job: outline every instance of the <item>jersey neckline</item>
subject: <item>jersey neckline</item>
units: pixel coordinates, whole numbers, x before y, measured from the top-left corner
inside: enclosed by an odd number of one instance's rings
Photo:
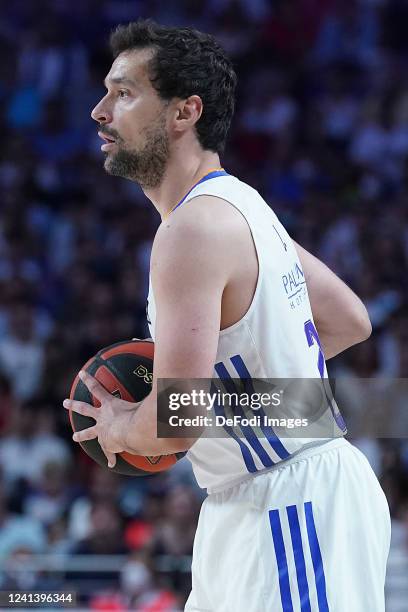
[[[178,203],[167,213],[166,218],[183,203],[190,194],[197,186],[206,181],[221,176],[229,176],[229,174],[222,168],[210,171],[206,174],[190,188],[190,189]]]

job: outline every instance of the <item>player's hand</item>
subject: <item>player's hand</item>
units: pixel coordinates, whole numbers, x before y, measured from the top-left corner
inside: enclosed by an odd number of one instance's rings
[[[128,433],[130,424],[136,411],[138,404],[119,399],[113,396],[92,376],[84,371],[80,371],[79,377],[91,393],[102,405],[98,408],[86,402],[68,399],[64,400],[63,405],[66,409],[70,409],[82,415],[95,419],[95,425],[83,430],[74,433],[73,440],[77,442],[81,442],[97,438],[100,445],[108,461],[108,465],[111,469],[116,463],[116,453],[130,450],[126,447],[126,437]]]

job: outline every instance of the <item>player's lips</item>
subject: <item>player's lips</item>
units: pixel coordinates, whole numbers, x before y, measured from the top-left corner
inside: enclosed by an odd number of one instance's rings
[[[101,146],[101,150],[107,150],[116,144],[114,139],[111,137],[99,131],[98,133],[99,137],[105,141],[105,142],[106,143]]]
[[[108,143],[115,142],[115,139],[105,134],[100,131],[99,130],[98,135],[99,137],[104,140]]]
[[[105,144],[101,145],[101,150],[104,151],[109,150],[109,149],[114,147],[117,144],[114,142],[106,142]]]

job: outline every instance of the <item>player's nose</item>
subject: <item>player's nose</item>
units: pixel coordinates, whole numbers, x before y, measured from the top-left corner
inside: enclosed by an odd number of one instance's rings
[[[112,114],[106,106],[103,99],[92,109],[91,115],[92,118],[99,123],[108,123],[112,121]]]

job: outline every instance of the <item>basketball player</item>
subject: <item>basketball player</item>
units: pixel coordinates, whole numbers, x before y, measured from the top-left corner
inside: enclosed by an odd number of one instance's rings
[[[189,611],[236,612],[384,612],[384,583],[391,524],[386,499],[365,457],[343,438],[344,428],[340,414],[332,414],[341,435],[328,440],[280,439],[272,434],[259,440],[231,433],[225,438],[156,438],[156,386],[158,378],[315,378],[327,376],[324,357],[329,358],[370,336],[371,328],[367,313],[359,298],[322,263],[293,242],[260,194],[222,168],[220,160],[233,113],[236,78],[230,60],[212,37],[191,29],[163,27],[151,22],[141,21],[117,28],[110,38],[114,61],[105,81],[107,92],[91,113],[103,137],[106,172],[138,182],[163,219],[155,237],[151,259],[151,283],[148,304],[151,334],[155,342],[153,393],[136,406],[109,395],[94,378],[82,373],[82,380],[101,402],[99,410],[83,402],[65,400],[64,405],[95,419],[96,425],[73,436],[79,442],[97,437],[112,467],[116,453],[125,450],[142,455],[157,455],[187,450],[198,482],[209,494],[203,504],[195,541],[192,570],[192,591],[185,608]]]

